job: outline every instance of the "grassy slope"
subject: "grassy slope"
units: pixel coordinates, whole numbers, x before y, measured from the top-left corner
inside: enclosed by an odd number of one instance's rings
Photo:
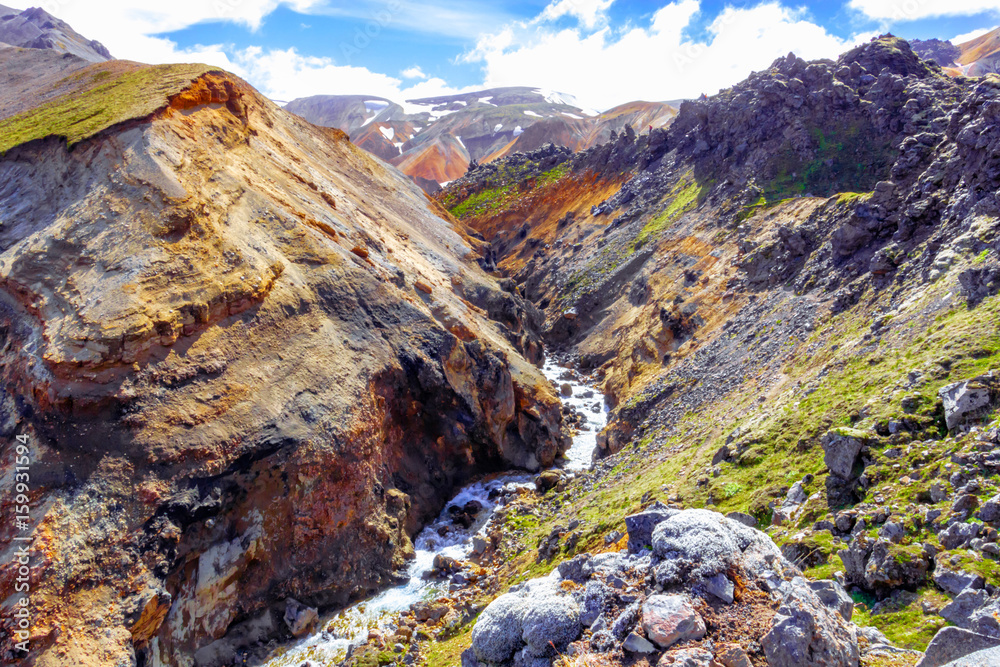
[[[190,64],[143,66],[122,68],[119,63],[100,63],[68,77],[55,86],[73,91],[30,110],[0,121],[0,154],[18,145],[34,140],[55,136],[65,138],[69,147],[113,125],[132,119],[148,116],[166,105],[169,97],[183,90],[197,77],[211,70],[207,65]]]

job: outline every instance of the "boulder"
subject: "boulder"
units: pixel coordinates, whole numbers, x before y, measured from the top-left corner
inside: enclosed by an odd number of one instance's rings
[[[753,571],[765,568],[765,559],[780,558],[780,553],[775,545],[764,534],[710,511],[697,509],[679,512],[656,526],[652,538],[654,556],[662,560],[655,570],[656,582],[664,586],[710,577],[727,570],[738,562]]]
[[[706,591],[719,599],[725,603],[730,605],[734,600],[734,583],[721,572],[705,579],[703,584]]]
[[[787,597],[772,620],[772,628],[761,641],[769,667],[856,667],[859,663],[859,654],[855,630],[849,624],[832,622],[835,617],[819,607],[814,607],[806,596],[792,595]],[[803,579],[802,587],[806,587]]]
[[[579,608],[572,600],[564,597],[551,596],[531,600],[522,618],[522,639],[527,646],[528,653],[534,656],[541,657],[553,655],[555,650],[563,648],[578,637],[581,631]]]
[[[865,434],[863,432],[845,428],[831,430],[824,435],[821,442],[824,450],[824,462],[829,468],[831,473],[844,480],[848,480],[854,477],[853,471],[859,455],[863,447]]]
[[[726,517],[734,521],[736,521],[750,528],[756,528],[758,524],[757,519],[748,514],[741,512],[736,511],[727,513]]]
[[[945,627],[938,631],[928,646],[922,659],[914,667],[940,667],[965,656],[986,649],[1000,646],[1000,639],[990,637],[956,627]],[[984,662],[983,664],[994,664]]]
[[[934,572],[933,579],[936,585],[943,590],[953,595],[957,595],[967,589],[971,589],[975,590],[983,588],[986,580],[980,575],[968,572],[951,570],[944,567],[939,563]]]
[[[975,616],[979,610],[989,604],[989,597],[985,590],[966,589],[961,592],[948,604],[940,610],[939,614],[946,620],[962,628],[973,629]]]
[[[622,645],[624,649],[632,653],[649,654],[655,652],[657,649],[650,641],[634,632],[631,632],[626,638]]]
[[[535,487],[538,492],[543,493],[556,487],[562,478],[561,472],[554,470],[545,470],[535,478]]]
[[[868,588],[884,587],[889,588],[905,587],[912,588],[924,583],[930,567],[929,558],[925,552],[901,547],[880,539],[872,547],[871,554],[865,567],[864,580]]]
[[[988,410],[991,403],[990,388],[983,382],[993,380],[988,376],[983,376],[969,380],[951,384],[941,388],[937,393],[943,402],[947,427],[951,430],[970,420],[982,417]]]
[[[938,538],[941,544],[944,548],[949,550],[958,548],[966,544],[974,538],[978,536],[980,529],[980,524],[956,522],[948,526],[938,533]]]
[[[677,514],[679,510],[670,509],[661,503],[657,502],[642,512],[625,517],[626,528],[628,536],[628,552],[635,554],[652,548],[652,535],[654,528],[662,522]]]
[[[715,662],[722,667],[752,667],[750,660],[744,649],[739,644],[727,644],[721,643],[716,645],[715,651]]]
[[[982,504],[978,514],[979,518],[986,523],[995,523],[1000,522],[1000,494],[997,494]]]
[[[841,584],[833,580],[819,580],[809,582],[810,587],[824,605],[831,609],[843,617],[845,621],[850,621],[853,615],[854,601]]]
[[[657,667],[711,667],[713,658],[712,653],[702,648],[692,647],[693,648],[677,649],[666,652],[662,655],[657,663]]]
[[[945,664],[943,667],[992,667],[996,665],[1000,665],[1000,647],[994,647],[981,650],[967,655]]]
[[[677,642],[692,639],[699,639],[705,635],[706,629],[704,622],[687,597],[680,595],[655,595],[648,597],[642,607],[642,626],[648,638],[662,648],[668,648]]]
[[[501,663],[509,660],[522,645],[522,622],[528,605],[522,597],[509,593],[499,597],[487,606],[478,619],[471,633],[472,648],[478,661],[492,663]]]
[[[286,598],[286,606],[283,618],[290,631],[296,638],[301,637],[313,631],[319,621],[318,610],[315,608],[307,606],[292,598]]]

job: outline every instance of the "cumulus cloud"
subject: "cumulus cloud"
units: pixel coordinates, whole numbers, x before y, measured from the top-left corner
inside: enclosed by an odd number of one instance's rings
[[[419,66],[414,66],[403,70],[400,74],[403,78],[408,79],[427,79],[427,76],[422,70]]]
[[[584,27],[591,29],[606,20],[606,11],[615,0],[554,0],[542,12],[536,21],[553,21],[565,16],[575,17]]]
[[[727,7],[708,25],[705,39],[691,39],[683,33],[701,9],[700,0],[682,0],[670,3],[655,12],[647,26],[635,26],[617,33],[607,26],[592,32],[576,29],[554,30],[535,25],[512,25],[479,40],[477,46],[462,57],[465,61],[483,64],[486,86],[528,85],[574,93],[583,105],[602,110],[636,99],[669,100],[711,94],[746,77],[751,71],[763,69],[790,51],[806,59],[834,57],[872,35],[865,33],[841,40],[810,20],[804,12],[771,2],[747,9]]]
[[[995,30],[1000,26],[995,26],[976,30],[954,37],[949,40],[952,44],[957,45],[963,44]]]
[[[995,0],[850,0],[849,7],[857,10],[874,19],[901,22],[946,16],[972,15],[985,12],[1000,13],[1000,4]]]
[[[252,83],[266,95],[273,99],[286,102],[301,97],[324,94],[363,94],[387,98],[397,101],[453,94],[465,91],[451,87],[442,79],[436,77],[426,78],[412,85],[405,85],[401,79],[371,71],[363,67],[336,64],[332,59],[299,54],[294,48],[265,50],[259,47],[250,47],[235,53],[233,59],[234,71]]]

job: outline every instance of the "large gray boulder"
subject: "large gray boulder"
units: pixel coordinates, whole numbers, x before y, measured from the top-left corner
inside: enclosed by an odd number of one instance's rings
[[[1000,646],[1000,639],[990,637],[957,627],[945,627],[938,631],[928,646],[923,657],[914,667],[941,667],[964,656],[986,649]]]
[[[652,506],[639,513],[625,517],[625,521],[628,537],[628,550],[632,553],[639,553],[652,547],[652,533],[656,526],[663,521],[678,513],[678,511],[668,508],[658,501]]]
[[[992,375],[982,376],[966,381],[951,384],[941,388],[938,393],[943,402],[947,428],[951,430],[970,420],[982,417],[987,413],[991,404],[991,394],[989,385],[993,380]]]
[[[522,623],[527,607],[526,601],[520,596],[513,594],[505,594],[493,601],[481,614],[471,634],[472,648],[478,661],[489,663],[501,663],[511,659],[514,653],[522,647]]]
[[[809,582],[810,587],[824,605],[841,615],[846,621],[850,621],[853,615],[854,601],[846,591],[841,584],[834,580],[818,580]]]
[[[946,664],[942,667],[995,667],[1000,664],[1000,647],[994,647],[985,649],[969,654]]]
[[[840,428],[829,431],[823,437],[821,442],[824,450],[824,462],[833,474],[842,479],[848,480],[854,477],[853,471],[859,455],[864,445],[864,434],[858,430]]]
[[[800,577],[793,580],[790,593],[786,597],[772,621],[772,628],[761,640],[769,667],[857,667],[860,659],[855,626],[844,621],[839,613],[827,609],[811,590],[805,580]]]
[[[551,596],[532,602],[525,612],[522,619],[522,639],[527,646],[528,654],[540,657],[554,655],[556,647],[564,647],[577,638],[581,631],[579,607],[569,597]]]
[[[711,577],[732,567],[739,563],[753,574],[769,567],[768,563],[781,556],[779,550],[767,536],[758,531],[711,511],[696,509],[679,512],[656,526],[652,538],[654,556],[662,559],[656,570],[656,581],[664,586]]]

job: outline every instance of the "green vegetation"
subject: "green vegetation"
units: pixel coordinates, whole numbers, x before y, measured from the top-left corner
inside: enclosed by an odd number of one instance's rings
[[[96,71],[91,67],[56,84],[56,88],[71,87],[74,91],[30,110],[0,121],[0,154],[26,142],[53,136],[65,138],[69,147],[113,125],[132,119],[145,117],[166,105],[168,97],[186,88],[194,79],[210,70],[209,66],[184,64],[149,66],[119,74],[104,70]]]
[[[505,207],[517,191],[513,182],[500,187],[485,189],[475,193],[449,209],[452,214],[461,219],[465,218],[471,215],[478,215],[488,212],[498,211]]]
[[[696,208],[706,197],[708,190],[708,184],[700,184],[689,174],[679,180],[679,181],[666,196],[667,205],[661,212],[653,217],[643,228],[632,243],[632,249],[640,248],[657,235],[668,228],[684,214]]]
[[[948,602],[947,597],[932,588],[919,590],[916,594],[905,594],[900,597],[900,603],[876,614],[871,613],[871,608],[874,604],[874,599],[857,593],[853,594],[856,605],[852,620],[859,626],[874,626],[884,633],[891,641],[903,647],[923,651],[936,632],[947,624],[944,619],[935,614],[923,614],[922,604],[926,602],[939,608]]]
[[[539,163],[529,161],[516,165],[505,162],[496,163],[500,166],[485,178],[476,191],[470,193],[468,189],[446,192],[440,201],[442,205],[458,218],[463,219],[474,216],[501,211],[525,194],[539,188],[546,187],[564,178],[570,174],[572,166],[568,159],[560,164],[546,171],[539,173]]]
[[[556,182],[569,174],[571,170],[571,164],[567,161],[556,167],[541,174],[537,180],[537,185],[540,187]]]

